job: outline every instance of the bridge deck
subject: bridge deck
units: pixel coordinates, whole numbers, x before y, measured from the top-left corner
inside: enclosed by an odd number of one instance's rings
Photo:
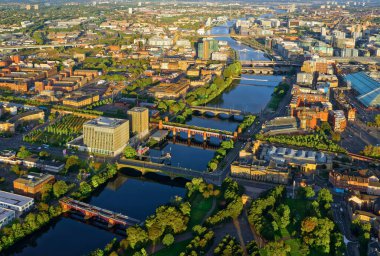
[[[119,213],[116,213],[112,211],[95,206],[79,201],[75,200],[71,198],[65,197],[60,200],[61,203],[68,205],[72,209],[80,211],[85,211],[102,218],[109,219],[113,220],[116,223],[121,224],[125,226],[130,225],[135,225],[140,223],[140,221],[136,219],[127,216]]]
[[[204,130],[200,129],[177,126],[169,125],[164,124],[163,127],[165,129],[173,130],[174,128],[178,131],[181,132],[186,132],[191,131],[189,132],[200,134],[204,134],[215,137],[221,137],[219,136],[230,138],[234,138],[234,135],[227,131],[221,131],[217,132]]]
[[[243,111],[234,109],[220,108],[215,107],[199,106],[191,106],[190,108],[193,110],[207,111],[214,112],[219,112],[235,114],[239,114],[243,113]]]

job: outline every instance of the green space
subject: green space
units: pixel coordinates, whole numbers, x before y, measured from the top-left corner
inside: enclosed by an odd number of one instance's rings
[[[321,189],[316,196],[314,190],[310,187],[300,188],[297,192],[297,199],[287,198],[285,187],[278,186],[253,202],[249,210],[248,219],[260,236],[268,242],[260,250],[260,255],[290,255],[294,256],[305,255],[343,255],[345,248],[343,241],[343,237],[331,218],[331,203],[333,200],[332,195],[328,189]]]
[[[362,153],[364,155],[369,157],[378,158],[380,159],[380,146],[366,145]]]
[[[23,140],[30,143],[42,143],[51,145],[56,146],[61,146],[77,137],[82,131],[83,123],[87,121],[88,119],[72,115],[65,115],[58,121],[48,126],[42,130],[41,129],[32,131],[28,134],[24,136]]]
[[[313,149],[323,150],[340,153],[346,153],[346,150],[331,140],[329,138],[326,134],[321,132],[319,133],[304,135],[283,135],[265,136],[262,134],[257,134],[255,139],[263,140],[267,141],[271,143],[277,143],[295,146],[302,147],[315,148]]]
[[[213,202],[214,199],[210,197],[208,198],[203,198],[202,194],[198,193],[195,193],[190,200],[191,206],[192,204],[190,215],[189,228],[191,228],[196,225],[200,223],[202,223],[203,220],[206,215],[211,209]]]
[[[180,254],[181,252],[185,250],[186,246],[190,243],[191,239],[188,239],[183,241],[175,243],[167,247],[160,250],[153,254],[151,255],[154,256],[176,256]]]
[[[233,78],[241,74],[241,62],[235,62],[224,69],[223,76],[219,76],[214,79],[213,83],[203,86],[197,88],[186,95],[186,102],[189,104],[194,106],[206,104],[215,98],[223,92],[227,88],[232,84]]]
[[[271,96],[273,96],[272,97],[268,105],[269,108],[273,110],[277,110],[280,103],[286,94],[290,87],[289,84],[282,82],[280,84],[276,86]]]
[[[243,120],[243,122],[239,124],[238,129],[241,129],[242,133],[243,132],[249,127],[253,124],[256,118],[256,116],[252,115],[246,115]]]
[[[234,141],[232,140],[227,140],[229,141],[224,141],[220,144],[220,148],[219,149],[215,151],[213,158],[209,161],[208,166],[208,170],[211,172],[216,170],[219,164],[233,147],[234,147]]]

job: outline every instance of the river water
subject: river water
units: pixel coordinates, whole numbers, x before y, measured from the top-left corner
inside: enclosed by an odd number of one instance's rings
[[[83,255],[97,248],[103,248],[116,234],[89,224],[84,223],[69,217],[60,217],[55,222],[26,240],[17,244],[7,255],[38,256]],[[159,206],[168,202],[177,195],[184,196],[185,188],[156,182],[152,182],[137,178],[131,178],[120,173],[114,181],[108,183],[106,187],[90,199],[89,203],[94,205],[125,214],[131,217],[143,220]],[[243,75],[241,80],[237,81],[221,95],[207,105],[210,106],[236,109],[256,113],[262,110],[268,102],[275,86],[281,81],[281,76],[267,76]],[[201,171],[205,170],[208,162],[212,157],[215,151],[198,147],[193,147],[181,144],[168,143],[162,150],[151,150],[150,157],[158,159],[165,153],[172,153],[171,165]],[[203,116],[194,116],[192,120],[188,121],[188,124],[217,129],[235,131],[239,123],[231,120],[224,120],[216,118],[207,118]],[[227,37],[216,38],[227,41],[232,48],[239,52],[239,60],[267,60],[264,54]],[[225,26],[213,27],[210,33],[214,35],[221,34],[228,34],[229,27],[234,23],[230,22]]]
[[[207,106],[230,109],[235,109],[252,113],[258,113],[264,109],[269,101],[275,86],[277,86],[282,80],[282,76],[270,75],[242,75],[240,80],[234,81],[231,87],[227,89],[219,96],[207,104]],[[238,54],[239,60],[269,60],[262,51],[258,51],[246,45],[240,43],[230,37],[216,37],[217,40],[227,41],[230,47],[234,49]],[[196,117],[186,123],[188,124],[223,130],[232,131],[236,130],[238,123],[236,122],[217,120],[217,118],[208,118],[203,116],[201,117]],[[229,29],[233,26],[234,21],[230,21],[225,24],[226,25],[213,27],[207,34],[212,35],[225,35],[229,33]]]
[[[8,255],[49,256],[85,255],[96,248],[102,248],[115,237],[121,237],[105,229],[99,228],[94,225],[84,223],[72,217],[59,217],[54,223],[41,231],[36,233],[32,237],[25,241],[18,243],[16,248],[6,254]],[[176,196],[185,196],[185,188],[156,182],[148,181],[141,179],[128,177],[120,172],[116,179],[108,183],[107,186],[89,200],[90,204],[124,214],[128,216],[142,220],[154,212],[157,207],[167,203]]]

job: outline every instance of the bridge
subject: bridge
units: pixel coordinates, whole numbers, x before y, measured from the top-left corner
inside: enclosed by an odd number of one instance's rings
[[[242,67],[242,73],[244,74],[248,73],[253,74],[264,74],[268,75],[277,74],[283,74],[291,71],[294,69],[299,69],[302,64],[297,62],[281,61],[241,61]]]
[[[168,165],[163,164],[137,160],[132,159],[120,158],[116,163],[118,169],[124,168],[128,168],[133,169],[139,171],[143,174],[150,173],[157,173],[161,175],[169,176],[172,179],[178,177],[189,179],[196,178],[202,178],[209,183],[220,185],[222,181],[221,180],[221,176],[219,172],[212,172],[193,170],[192,169]]]
[[[268,61],[262,60],[240,60],[240,62],[242,65],[243,66],[259,66],[263,67],[272,66],[270,67],[279,66],[286,66],[301,67],[302,65],[302,63],[301,62],[289,61],[276,61],[266,60]]]
[[[194,110],[192,111],[197,111],[203,114],[206,112],[210,112],[216,114],[214,115],[221,114],[238,115],[247,114],[247,112],[244,112],[240,110],[223,108],[212,107],[200,106],[190,106],[190,109]]]
[[[225,37],[229,37],[232,35],[230,34],[220,34],[208,35],[204,34],[206,35],[200,35],[200,37],[207,38],[212,38]],[[245,35],[233,35],[234,38],[246,38],[251,37],[253,36]]]
[[[162,122],[162,120],[160,120],[158,124],[158,129],[162,130],[163,129],[172,131],[174,137],[176,136],[178,132],[183,132],[187,133],[188,137],[188,139],[191,139],[193,135],[194,135],[198,134],[203,136],[204,141],[206,141],[209,137],[213,137],[221,139],[237,139],[237,132],[232,132],[207,128],[185,125],[174,123]]]
[[[348,153],[349,156],[354,160],[356,160],[368,162],[375,163],[375,162],[380,163],[380,159],[378,159],[374,158],[361,155],[352,153]]]
[[[10,46],[6,46],[0,47],[0,52],[2,52],[8,50],[14,50],[33,49],[44,49],[49,48],[51,49],[63,47],[76,47],[85,46],[85,44],[79,44],[72,43],[74,44],[61,44],[53,45],[55,44],[45,45],[24,45]]]
[[[75,211],[80,212],[84,215],[86,219],[93,218],[97,218],[102,220],[106,222],[111,226],[117,225],[121,225],[125,227],[128,226],[138,225],[141,223],[139,220],[126,216],[122,214],[113,212],[102,208],[98,207],[79,201],[73,199],[71,198],[65,197],[61,199],[60,198],[59,202],[64,211],[74,210]]]

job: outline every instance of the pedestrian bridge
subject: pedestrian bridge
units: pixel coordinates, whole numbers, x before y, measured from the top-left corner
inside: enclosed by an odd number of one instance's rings
[[[65,197],[61,199],[60,198],[59,202],[64,211],[74,210],[75,211],[80,212],[84,215],[86,219],[93,218],[97,218],[102,220],[106,222],[111,226],[118,225],[125,226],[123,227],[130,226],[139,225],[141,222],[138,220],[124,215],[119,213],[112,212],[112,211],[95,206],[79,201],[73,199],[68,197]]]

